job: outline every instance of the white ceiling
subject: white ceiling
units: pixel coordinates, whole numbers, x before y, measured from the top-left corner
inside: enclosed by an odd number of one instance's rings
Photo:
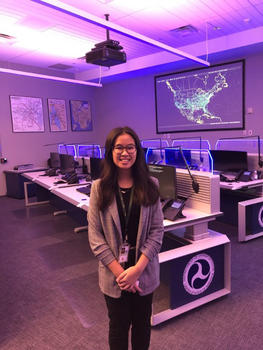
[[[106,40],[106,30],[102,27],[75,16],[70,15],[31,0],[0,0],[0,39],[2,34],[11,36],[13,38],[0,40],[0,67],[36,71],[59,76],[67,74],[78,79],[92,79],[99,75],[106,76],[171,62],[180,58],[174,54],[165,52],[161,49],[138,41],[110,30],[111,39],[118,40],[123,47],[127,55],[127,63],[108,68],[87,64],[83,57],[96,43]],[[194,56],[201,56],[209,61],[209,55],[216,52],[252,45],[261,44],[263,36],[263,0],[95,0],[64,0],[59,2],[104,19],[107,12],[110,16],[110,23],[123,27]],[[55,45],[43,53],[44,44],[43,33],[47,34],[51,31],[51,39],[55,31],[64,37],[56,39]],[[35,34],[29,45],[24,43],[28,33]],[[61,54],[65,45],[69,52],[67,58]],[[5,24],[4,16],[8,16],[8,20],[12,19],[13,25]],[[73,37],[75,42],[67,42],[68,37]],[[177,29],[186,26],[189,30]]]

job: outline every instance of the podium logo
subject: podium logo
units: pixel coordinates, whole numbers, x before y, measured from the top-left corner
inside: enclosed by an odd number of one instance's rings
[[[192,258],[187,264],[184,270],[183,277],[183,284],[185,289],[189,294],[194,295],[198,295],[204,292],[209,286],[213,280],[215,268],[214,267],[214,263],[212,259],[209,255],[205,254],[199,254]]]
[[[261,227],[263,227],[263,206],[261,206],[260,210],[259,208],[258,217],[258,222]]]

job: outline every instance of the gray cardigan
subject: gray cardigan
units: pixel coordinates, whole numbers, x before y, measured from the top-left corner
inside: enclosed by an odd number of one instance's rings
[[[118,259],[120,248],[122,241],[121,226],[115,197],[109,207],[103,212],[99,210],[97,205],[98,201],[98,193],[100,180],[95,180],[92,185],[88,213],[88,224],[89,240],[92,251],[99,261],[99,285],[102,292],[107,295],[116,298],[120,297],[121,291],[116,282],[116,278],[107,266],[110,263],[115,259]],[[139,286],[143,291],[140,295],[146,295],[153,292],[159,284],[159,267],[158,254],[161,247],[163,235],[163,216],[161,207],[159,199],[154,205],[147,207],[141,205],[140,218],[136,246],[136,262],[140,252],[147,256],[149,262],[139,279]]]

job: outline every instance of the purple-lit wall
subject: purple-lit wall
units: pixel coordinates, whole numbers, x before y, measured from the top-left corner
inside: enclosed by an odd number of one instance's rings
[[[108,132],[114,127],[127,125],[135,129],[141,138],[146,138],[155,136],[155,116],[154,93],[154,82],[152,76],[144,76],[140,77],[122,80],[105,85],[100,91],[95,91],[95,99],[96,111],[100,124],[104,126],[99,128],[99,135],[100,140],[104,140]]]
[[[8,159],[8,164],[0,164],[1,169],[0,182],[0,195],[6,194],[4,176],[2,171],[12,169],[15,164],[32,163],[39,166],[45,165],[50,151],[55,151],[55,146],[43,146],[46,144],[64,142],[68,143],[89,142],[104,144],[105,138],[110,129],[119,125],[128,125],[136,130],[141,139],[160,137],[155,132],[154,74],[141,75],[133,78],[125,79],[106,84],[101,88],[80,86],[73,84],[49,81],[33,78],[21,77],[0,73],[0,118],[1,122],[0,135],[0,144],[2,148],[2,155]],[[253,135],[260,135],[263,139],[263,125],[262,121],[263,111],[263,100],[262,96],[263,86],[263,52],[246,57],[234,57],[226,61],[246,58],[246,111],[249,106],[254,110],[252,114],[246,114],[246,130],[227,131],[191,133],[182,133],[170,134],[171,138],[203,136],[201,137],[209,140],[212,148],[220,137],[240,137],[251,130]],[[13,133],[10,111],[9,95],[14,95],[38,97],[42,97],[43,101],[45,129],[45,133]],[[83,99],[91,101],[92,105],[93,127],[93,132],[72,132],[70,128],[69,99]],[[47,112],[47,98],[66,99],[68,122],[68,132],[50,133]],[[218,61],[213,61],[212,64],[224,63],[222,59]]]
[[[54,144],[62,142],[68,143],[89,142],[94,142],[96,139],[95,134],[97,126],[96,117],[93,121],[93,132],[71,132],[69,101],[71,99],[80,99],[91,101],[92,117],[96,112],[93,97],[95,88],[74,84],[13,75],[0,72],[0,141],[2,153],[2,157],[6,157],[8,161],[6,164],[0,164],[1,173],[0,174],[0,195],[6,194],[4,170],[11,170],[16,164],[23,164],[32,163],[36,166],[46,166],[51,151],[56,151],[58,146],[43,146],[47,144]],[[9,95],[27,96],[32,97],[41,97],[43,106],[45,132],[41,133],[16,133],[12,132],[12,125]],[[68,128],[68,132],[50,132],[48,116],[47,103],[48,98],[64,99],[66,101]]]

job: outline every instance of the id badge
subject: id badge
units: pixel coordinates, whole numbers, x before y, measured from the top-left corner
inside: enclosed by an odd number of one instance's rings
[[[128,257],[130,246],[128,243],[123,243],[121,247],[121,249],[119,259],[119,263],[123,263],[128,261]]]

